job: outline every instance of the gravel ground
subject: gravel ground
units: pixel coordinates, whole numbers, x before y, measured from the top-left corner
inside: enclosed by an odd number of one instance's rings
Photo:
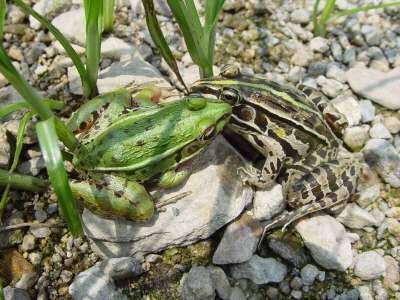
[[[400,299],[399,283],[400,185],[400,39],[399,6],[362,12],[342,18],[328,28],[326,38],[313,37],[311,15],[313,1],[287,1],[279,3],[252,1],[227,1],[219,20],[214,65],[238,64],[243,71],[281,82],[305,83],[322,91],[349,120],[350,125],[342,137],[345,147],[365,163],[364,175],[358,187],[361,197],[335,218],[322,214],[290,226],[283,235],[280,231],[273,232],[267,239],[268,246],[256,254],[251,250],[257,238],[250,238],[260,229],[265,217],[257,217],[257,212],[264,209],[257,199],[265,199],[261,191],[257,191],[253,205],[246,206],[247,211],[228,226],[182,247],[172,244],[168,250],[148,251],[134,251],[122,258],[105,256],[95,238],[81,237],[74,239],[65,227],[25,227],[0,233],[0,274],[7,299],[113,299],[279,299]],[[71,61],[60,48],[53,37],[14,5],[9,4],[3,44],[14,64],[28,82],[46,98],[63,100],[69,106],[58,115],[65,120],[82,102],[79,82]],[[115,30],[105,36],[102,53],[101,70],[108,71],[113,63],[139,59],[150,63],[169,82],[179,87],[149,38],[139,1],[116,1]],[[55,196],[51,191],[41,194],[12,190],[3,215],[3,227],[28,222],[57,225],[64,223]],[[77,2],[61,1],[51,8],[42,0],[33,6],[47,15],[76,46],[76,51],[83,56],[82,13]],[[157,0],[156,5],[164,34],[175,55],[184,78],[189,85],[198,78],[197,67],[193,65],[176,25],[163,2]],[[46,179],[44,164],[33,128],[37,120],[33,118],[26,133],[22,157],[18,172]],[[15,135],[23,110],[4,120],[0,127],[0,167],[7,169],[15,146]],[[21,100],[0,74],[0,107]],[[249,256],[246,260],[237,261],[237,251],[231,242],[247,238],[239,257]],[[358,6],[357,1],[336,1],[340,11]],[[324,251],[312,247],[333,239]],[[363,6],[375,4],[380,1],[359,1]],[[279,193],[279,185],[274,186],[267,193]],[[85,215],[88,226],[95,223]],[[229,236],[229,232],[241,232],[241,235]],[[376,83],[373,90],[367,88]]]

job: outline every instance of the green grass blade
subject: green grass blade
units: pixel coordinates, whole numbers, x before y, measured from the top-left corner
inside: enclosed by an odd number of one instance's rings
[[[389,7],[391,6],[398,5],[400,4],[400,0],[396,2],[388,3],[370,6],[357,8],[342,11],[335,13],[330,17],[326,20],[326,24],[330,24],[334,22],[338,19],[343,16],[361,11],[364,11],[372,9]]]
[[[0,42],[4,41],[3,40],[3,30],[4,22],[6,14],[6,9],[7,5],[5,0],[0,0]]]
[[[20,102],[16,103],[10,104],[0,109],[0,119],[3,118],[9,114],[12,113],[21,109],[30,107],[29,103],[25,102]],[[43,101],[49,109],[61,110],[65,108],[66,104],[62,101],[46,99],[45,99],[41,101]]]
[[[88,79],[91,92],[90,97],[91,99],[98,95],[97,84],[98,74],[100,59],[101,44],[102,32],[102,21],[103,1],[87,0],[85,2],[86,28],[86,36],[87,34],[86,43],[86,62],[87,72],[86,74]]]
[[[50,118],[52,119],[37,123],[36,128],[38,134],[40,146],[45,160],[49,178],[56,193],[66,222],[74,237],[83,233],[80,216],[68,182],[68,177],[64,167],[61,152],[58,146],[55,124],[56,118]]]
[[[36,114],[34,110],[32,110],[26,114],[21,120],[19,124],[18,129],[16,141],[16,150],[15,150],[13,163],[10,169],[9,174],[13,173],[13,172],[16,167],[18,163],[23,144],[23,137],[25,129],[27,123],[32,117],[32,116]]]
[[[0,280],[0,300],[4,300],[5,298],[4,297],[2,283]]]
[[[203,48],[207,54],[208,60],[212,66],[213,63],[215,42],[217,24],[219,15],[226,0],[208,0],[206,3],[205,15],[204,30]],[[208,76],[212,76],[212,74]]]
[[[199,66],[200,73],[201,77],[206,77],[211,76],[212,72],[212,66],[208,60],[207,56],[202,46],[202,41],[204,34],[203,30],[198,28],[196,20],[196,18],[192,19],[193,12],[189,12],[187,7],[183,1],[177,0],[167,0],[173,14],[181,30],[190,55],[194,63]]]
[[[35,18],[53,34],[63,47],[73,62],[80,76],[82,83],[83,94],[85,98],[88,98],[90,91],[88,80],[86,75],[86,71],[84,65],[79,57],[75,51],[65,37],[61,34],[57,28],[53,26],[50,22],[26,4],[21,0],[12,0],[20,7],[29,14]]]
[[[17,173],[9,174],[9,170],[0,169],[0,186],[7,186],[9,183],[11,188],[24,190],[31,191],[38,193],[42,193],[46,191],[50,185],[49,181],[41,179],[31,176]]]
[[[104,31],[106,32],[111,31],[113,30],[113,26],[114,8],[114,0],[103,0],[105,1],[104,6],[104,14],[103,12],[104,18]]]
[[[157,48],[168,65],[173,71],[177,77],[180,83],[184,86],[186,90],[188,90],[182,78],[174,56],[167,43],[159,25],[155,12],[153,0],[142,0],[145,12],[146,20],[147,25],[151,36]]]
[[[6,203],[7,197],[11,187],[11,184],[7,184],[1,199],[0,202],[0,225],[2,222],[2,218],[4,207]],[[1,177],[0,179],[1,181]]]
[[[318,22],[317,16],[318,12],[318,8],[319,6],[320,0],[316,0],[314,5],[312,18],[314,29],[314,35],[317,36],[323,36],[325,35],[321,32],[321,28],[320,27],[324,25],[319,26],[321,25]]]
[[[320,24],[325,24],[326,20],[328,19],[332,12],[335,4],[336,0],[327,0],[323,10],[321,14],[320,20]]]

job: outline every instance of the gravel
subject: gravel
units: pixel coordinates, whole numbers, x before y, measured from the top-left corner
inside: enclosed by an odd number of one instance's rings
[[[14,264],[0,259],[0,264],[13,270],[26,269],[11,276],[2,273],[5,299],[81,299],[85,297],[100,299],[216,299],[263,299],[267,297],[279,299],[400,299],[399,246],[400,166],[400,28],[398,24],[399,6],[349,15],[328,26],[326,38],[313,36],[311,14],[314,1],[277,3],[265,1],[233,1],[226,4],[218,28],[214,64],[220,68],[226,64],[239,64],[243,71],[281,82],[305,83],[321,90],[349,120],[350,125],[343,135],[344,145],[366,164],[359,185],[360,198],[346,208],[336,219],[321,212],[314,217],[297,222],[281,233],[280,229],[267,238],[269,248],[264,247],[255,253],[256,238],[263,221],[285,208],[279,183],[256,193],[253,211],[247,200],[240,204],[240,210],[222,224],[201,228],[205,235],[192,236],[180,245],[147,235],[152,244],[163,243],[161,248],[129,246],[128,255],[114,255],[127,246],[127,241],[111,241],[97,239],[89,229],[85,236],[74,238],[66,228],[46,227],[29,227],[0,233],[1,257],[17,257]],[[43,97],[62,100],[70,106],[58,116],[65,118],[81,103],[81,89],[79,75],[57,41],[33,19],[29,18],[15,5],[9,3],[4,33],[3,46],[22,75]],[[114,32],[106,34],[102,44],[100,86],[104,92],[122,85],[132,79],[117,77],[120,72],[129,77],[139,65],[149,65],[142,72],[144,82],[154,78],[163,78],[162,86],[179,85],[162,60],[149,37],[140,1],[116,1]],[[42,195],[11,190],[3,215],[3,227],[28,222],[47,224],[64,224],[55,195],[50,191]],[[84,56],[83,11],[75,2],[40,0],[34,5],[70,40],[79,55]],[[192,64],[185,45],[164,1],[154,1],[164,34],[178,60],[178,65],[188,85],[198,78],[198,68]],[[35,118],[24,135],[24,153],[17,171],[46,178],[43,161],[37,153],[37,138],[34,132]],[[9,168],[14,139],[22,113],[17,112],[0,124],[0,160],[2,168]],[[0,107],[22,100],[0,75]],[[115,228],[100,219],[94,222],[102,232],[137,232],[129,227]],[[189,221],[173,230],[185,229],[195,213],[200,211],[181,208],[172,212],[170,220],[184,213]],[[355,8],[354,1],[336,1],[340,10]],[[248,210],[245,215],[237,216],[244,207]],[[275,200],[263,203],[264,196]],[[232,221],[227,229],[220,226]],[[367,0],[363,5],[377,4]]]

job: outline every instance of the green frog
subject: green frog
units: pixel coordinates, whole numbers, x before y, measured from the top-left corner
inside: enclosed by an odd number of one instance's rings
[[[264,229],[263,237],[268,230],[274,227],[286,226],[291,222],[309,213],[332,207],[345,202],[355,191],[356,185],[362,171],[360,162],[354,158],[337,158],[338,153],[341,143],[334,133],[342,131],[348,124],[345,116],[336,110],[330,102],[324,96],[314,89],[303,85],[292,86],[287,84],[282,84],[249,74],[242,73],[238,67],[233,65],[228,65],[223,68],[218,76],[198,80],[192,85],[191,90],[207,95],[211,95],[233,106],[232,116],[229,122],[228,127],[245,138],[260,153],[266,158],[265,163],[261,169],[257,169],[250,165],[247,170],[242,169],[244,180],[259,187],[267,187],[281,174],[281,180],[286,201],[294,209],[288,213],[282,213],[271,220]]]
[[[129,108],[133,106],[131,94],[124,88],[95,98],[84,105],[70,118],[67,127],[75,133],[85,131],[75,151],[72,162],[79,174],[80,180],[71,180],[70,184],[75,199],[85,207],[97,214],[109,217],[114,217],[137,222],[147,222],[154,212],[153,200],[141,183],[157,182],[162,189],[179,184],[199,163],[197,157],[211,142],[223,128],[230,118],[232,109],[230,105],[220,101],[209,100],[194,94],[180,100],[156,103],[160,97],[160,88],[149,87],[142,90],[133,100],[138,108]]]

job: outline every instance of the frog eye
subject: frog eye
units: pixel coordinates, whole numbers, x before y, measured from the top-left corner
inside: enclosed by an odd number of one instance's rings
[[[188,105],[188,109],[192,111],[197,111],[203,109],[205,106],[206,108],[207,103],[206,99],[200,93],[196,92],[191,92],[185,97],[184,98],[184,102],[185,100]]]
[[[236,89],[229,87],[223,87],[222,91],[219,98],[223,101],[226,102],[232,106],[234,106],[238,105],[241,100],[241,97],[239,93]]]
[[[215,137],[217,132],[216,126],[213,120],[209,119],[203,119],[197,123],[196,128],[197,134],[197,138],[200,142],[204,143],[209,141]]]

